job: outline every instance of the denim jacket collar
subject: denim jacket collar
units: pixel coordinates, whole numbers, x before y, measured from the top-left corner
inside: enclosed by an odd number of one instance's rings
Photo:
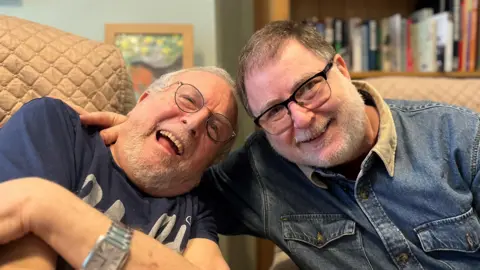
[[[364,81],[352,81],[352,82],[358,90],[363,90],[369,94],[372,98],[379,115],[380,123],[377,143],[373,147],[370,152],[376,153],[380,157],[390,176],[394,176],[395,158],[395,153],[397,145],[397,136],[393,119],[390,109],[381,96],[372,85]],[[321,188],[328,188],[325,184],[313,174],[315,172],[315,168],[308,166],[297,164],[301,171],[316,185]],[[370,157],[370,154],[366,155]]]

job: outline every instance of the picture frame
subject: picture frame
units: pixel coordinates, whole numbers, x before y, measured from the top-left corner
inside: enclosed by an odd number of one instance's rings
[[[121,52],[131,78],[137,100],[141,95],[155,79],[158,79],[161,75],[181,69],[193,67],[194,63],[193,38],[193,25],[187,24],[120,24],[105,24],[105,42],[116,46]]]

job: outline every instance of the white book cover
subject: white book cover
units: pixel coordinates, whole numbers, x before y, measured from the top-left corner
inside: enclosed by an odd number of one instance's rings
[[[381,49],[381,70],[385,72],[390,72],[391,70],[391,60],[392,56],[391,47],[391,38],[389,35],[389,18],[383,18],[380,23],[381,25],[380,24],[381,31],[380,29],[381,37],[381,45],[380,43]]]
[[[401,24],[402,18],[400,14],[396,14],[389,17],[389,33],[391,44],[391,48],[392,52],[391,56],[391,71],[397,72],[401,72],[401,49],[402,45],[401,34]]]
[[[417,41],[419,56],[419,71],[424,72],[436,72],[436,56],[436,38],[436,21],[433,16],[429,18],[421,21],[417,22],[418,30],[418,35],[419,37]]]
[[[361,27],[362,25],[362,21],[360,18],[356,17],[354,18],[350,18],[349,23],[349,28],[351,29],[350,34],[350,42],[352,57],[351,55],[352,62],[351,69],[352,67],[352,72],[361,72],[362,70],[362,31]]]
[[[436,22],[436,44],[437,66],[437,71],[443,71],[448,72],[452,71],[453,53],[453,22],[451,14],[448,12],[442,12],[434,15],[433,17]]]

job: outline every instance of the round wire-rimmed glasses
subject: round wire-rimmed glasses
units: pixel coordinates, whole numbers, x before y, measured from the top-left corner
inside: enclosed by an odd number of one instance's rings
[[[204,106],[205,102],[202,94],[195,86],[185,83],[179,81],[174,83],[179,85],[175,91],[175,103],[181,111],[188,113],[194,113],[200,111]],[[219,113],[215,113],[210,111],[210,115],[207,119],[206,126],[208,137],[215,142],[223,143],[230,140],[236,136],[231,123],[227,117]]]
[[[327,79],[327,74],[334,62],[329,62],[323,70],[313,75],[298,86],[289,98],[281,102],[270,107],[254,119],[255,124],[263,129],[270,134],[275,135],[282,133],[292,126],[293,122],[288,105],[290,102],[294,102],[301,106],[310,110],[319,108],[329,100],[331,95],[331,89]]]

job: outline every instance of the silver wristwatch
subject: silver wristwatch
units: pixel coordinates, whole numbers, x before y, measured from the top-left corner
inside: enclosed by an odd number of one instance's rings
[[[106,235],[103,235],[99,237],[94,247],[82,264],[82,270],[118,270],[122,268],[128,258],[132,234],[132,230],[123,224],[114,221],[111,226]]]

